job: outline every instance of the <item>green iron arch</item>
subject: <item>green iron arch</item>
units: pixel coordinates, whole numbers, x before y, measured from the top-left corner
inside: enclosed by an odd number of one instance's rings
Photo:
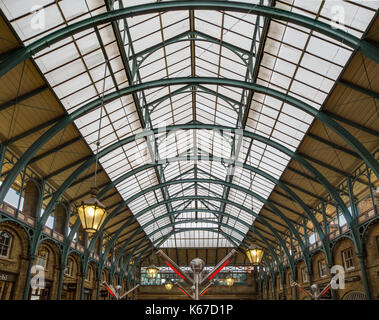
[[[263,217],[255,213],[251,210],[237,203],[230,200],[206,196],[185,196],[183,197],[179,197],[168,200],[162,201],[149,207],[142,210],[126,221],[123,224],[108,243],[108,244],[103,256],[106,257],[110,249],[114,244],[116,240],[121,233],[124,228],[132,223],[131,221],[157,207],[163,205],[169,201],[179,201],[184,200],[190,198],[195,200],[204,199],[220,202],[223,202],[234,206],[245,211],[246,212],[255,217],[271,231],[274,237],[278,240],[278,244],[283,248],[287,255],[289,262],[292,258],[282,238],[278,234],[275,228],[270,225]],[[146,226],[152,222],[155,222],[165,217],[171,216],[183,212],[190,212],[197,211],[212,212],[219,215],[229,217],[248,227],[250,231],[261,233],[255,229],[253,230],[254,226],[250,225],[242,220],[231,215],[218,210],[196,209],[186,209],[184,210],[179,210],[172,214],[171,212],[163,215],[141,226],[129,237],[128,237],[127,241],[123,247],[128,245],[138,233],[140,233]],[[121,253],[117,256],[121,258]]]
[[[350,144],[379,178],[379,164],[363,146],[360,142],[353,137],[349,132],[324,113],[319,111],[297,99],[284,94],[278,91],[258,85],[235,80],[212,78],[198,78],[180,78],[159,80],[122,89],[109,94],[102,99],[97,99],[89,103],[75,111],[61,120],[48,130],[38,139],[24,153],[10,171],[0,188],[0,203],[2,202],[7,192],[22,168],[24,168],[38,150],[57,133],[77,118],[94,109],[100,106],[102,102],[106,103],[127,94],[148,88],[165,85],[182,84],[197,84],[201,83],[227,85],[236,87],[249,89],[272,96],[293,105],[303,111],[314,116],[335,131]],[[330,184],[320,174],[314,167],[311,168],[308,162],[307,167],[327,189],[343,211],[346,219],[350,222],[351,218],[347,208],[338,194]],[[283,146],[268,139],[264,139],[247,131],[243,131],[243,135],[264,142],[294,158],[299,161],[300,156],[289,150]],[[237,129],[221,126],[197,124],[181,125],[171,126],[167,128],[188,129],[192,129],[188,126],[194,125],[193,129],[206,129],[223,130],[232,132],[236,132]],[[142,137],[147,134],[143,133],[134,137]],[[153,128],[152,131],[156,133],[158,129]],[[302,159],[303,163],[306,160]]]
[[[153,246],[153,248],[156,243],[160,242],[158,246],[157,245],[158,249],[168,238],[174,234],[192,230],[192,228],[188,228],[187,230],[176,230],[172,231],[165,235],[163,235],[152,242],[148,244],[148,248],[144,249],[140,254],[140,256],[146,252],[148,250],[150,250],[149,247]],[[125,271],[125,270],[134,254],[140,247],[143,242],[147,240],[143,239],[133,248],[133,249],[129,254],[127,258],[121,273],[122,275]],[[230,238],[235,241],[239,240],[235,238],[234,237],[229,235],[222,231],[215,230],[211,228],[196,228],[193,230],[202,230],[216,233],[220,233],[226,237],[226,238]],[[154,233],[159,232],[161,228],[159,228],[152,233]],[[244,246],[246,250],[247,249],[246,245],[242,243],[241,246]],[[226,224],[227,228],[234,228],[227,225]],[[248,240],[250,241],[254,241],[249,237]],[[171,228],[171,224],[167,226]],[[162,227],[162,228],[166,228],[167,227]]]
[[[125,18],[147,14],[162,12],[184,10],[213,10],[239,12],[265,16],[293,23],[310,29],[325,35],[343,43],[367,56],[377,63],[379,62],[379,48],[344,31],[334,28],[329,24],[295,13],[280,9],[262,5],[225,1],[206,1],[174,1],[140,5],[111,11],[91,17],[75,23],[51,33],[34,42],[26,47],[18,50],[7,57],[0,63],[0,77],[14,67],[34,54],[68,37],[85,30],[96,26]]]
[[[131,71],[133,80],[138,70],[146,59],[152,55],[160,49],[172,44],[185,41],[200,41],[217,44],[229,50],[241,60],[246,66],[250,74],[252,75],[252,70],[249,69],[249,65],[251,66],[253,55],[249,51],[226,42],[216,38],[210,36],[199,31],[193,30],[195,31],[187,31],[168,39],[163,42],[143,50],[129,57],[129,60],[133,60],[132,73]]]
[[[326,256],[329,262],[331,258],[329,252],[329,242],[327,237],[322,229],[320,224],[315,217],[308,207],[295,192],[290,189],[285,183],[277,179],[265,172],[257,168],[244,163],[228,159],[224,159],[210,155],[210,156],[206,158],[210,161],[216,161],[220,162],[222,161],[226,163],[234,164],[259,175],[279,186],[302,208],[307,216],[314,226],[317,233],[318,233],[319,237],[323,244]],[[108,191],[119,183],[125,180],[128,176],[126,173],[110,183],[99,192],[98,197],[100,198],[108,192]],[[176,157],[165,159],[170,163],[174,161],[188,160],[188,158],[184,156],[185,157]],[[170,200],[166,201],[169,202]]]
[[[162,245],[166,241],[169,236],[173,235],[177,231],[183,232],[191,230],[193,231],[206,229],[207,231],[213,230],[213,232],[222,234],[226,237],[231,239],[237,242],[239,240],[232,236],[227,234],[221,230],[217,230],[209,228],[202,227],[200,228],[187,228],[179,230],[174,230],[169,232],[169,233],[164,235],[156,240],[159,241],[162,237],[166,239],[159,245]],[[258,233],[256,234],[261,238],[263,242],[267,244],[267,250],[274,256],[278,264],[280,263],[280,260],[275,252],[273,248],[267,241],[265,237],[257,230],[253,231]],[[240,231],[234,227],[227,224],[223,224],[223,226],[231,230],[235,231],[245,237],[248,241],[253,242],[254,240],[250,237],[245,235]],[[160,231],[178,224],[190,222],[193,222],[193,219],[188,219],[183,221],[178,222],[174,222],[168,225],[161,227]],[[127,245],[123,245],[121,249],[120,248],[120,253],[117,257],[113,265],[116,266],[121,256],[124,255]],[[207,223],[218,224],[218,222],[213,220],[205,219],[200,219],[197,221]],[[247,249],[247,246],[242,242],[239,244]],[[147,239],[146,236],[143,238],[139,240]],[[151,244],[154,245],[155,239]],[[144,243],[141,240],[140,243]],[[139,248],[135,248],[136,251]],[[130,259],[132,256],[130,254]],[[147,250],[143,251],[146,252]]]
[[[346,206],[336,191],[318,171],[300,156],[284,147],[268,139],[252,133],[244,131],[244,135],[261,141],[269,144],[288,154],[298,161],[315,175],[331,194],[339,205],[344,213],[348,212]],[[83,170],[89,167],[95,160],[95,156],[94,156],[88,160],[81,166],[74,171],[69,178],[65,180],[59,189],[55,193],[46,208],[41,220],[42,224],[45,223],[49,213],[52,209],[57,201],[63,193]],[[153,129],[153,130],[134,136],[123,139],[122,141],[104,149],[99,154],[99,158],[110,152],[119,146],[135,140],[136,137],[142,137],[157,131],[159,129]],[[215,128],[221,129],[219,126],[206,125],[192,124],[187,125],[182,125],[169,127],[165,130],[169,131],[176,129],[206,128],[210,129]],[[150,164],[139,168],[133,173],[136,173],[154,165]],[[347,215],[346,220],[350,221],[351,217]],[[234,129],[224,127],[226,129],[234,131]]]
[[[75,172],[71,177],[71,180],[72,182],[81,171],[81,168],[80,170]],[[62,184],[61,190],[61,192],[63,192],[62,190],[66,190],[65,189],[69,184],[70,186],[70,182],[69,182]],[[58,200],[59,196],[59,189],[56,194],[53,196],[56,197]],[[45,210],[46,215],[46,219],[48,215],[48,210]],[[195,125],[191,128],[196,128],[198,126],[196,125]],[[210,126],[206,125],[206,127],[216,127],[214,126]],[[251,133],[247,133],[248,136],[252,134]],[[184,126],[185,128],[189,125],[185,125],[187,126]],[[183,126],[180,126],[179,127],[183,128]],[[174,126],[177,128],[178,126]],[[191,125],[190,124],[190,129],[191,127]],[[217,126],[216,128],[218,128]],[[54,203],[53,201],[52,203]]]
[[[280,260],[277,256],[274,249],[268,241],[267,241],[265,236],[263,236],[261,232],[250,225],[250,227],[248,224],[244,223],[244,225],[248,227],[250,231],[251,231],[257,234],[262,240],[266,245],[268,249],[272,254],[276,256],[275,260],[276,259],[278,266],[280,266]],[[279,244],[279,246],[281,241],[281,246],[284,247],[288,260],[290,264],[290,268],[294,271],[295,271],[295,267],[293,259],[288,250],[283,242],[274,230],[273,231],[274,237],[278,239]],[[133,234],[120,249],[120,252],[117,257],[115,263],[117,264],[121,256],[125,252],[125,248],[129,245],[130,241],[134,238]],[[223,216],[227,216],[228,215],[221,211],[214,210],[214,211]],[[249,241],[250,237],[247,234],[243,237]],[[173,215],[176,213],[170,213],[164,216]],[[189,219],[188,222],[193,222],[193,219]],[[237,221],[242,223],[240,219],[236,220]],[[182,210],[179,212],[187,212]],[[209,219],[201,219],[204,220],[204,221]],[[213,221],[213,223],[218,223],[214,221]],[[195,227],[194,230],[198,230]],[[273,229],[271,228],[269,227],[269,229]],[[140,230],[136,231],[140,232]],[[241,232],[237,233],[241,234]],[[142,226],[141,229],[143,228]]]
[[[213,95],[223,100],[238,114],[240,112],[236,109],[235,105],[242,106],[242,103],[233,99],[218,93],[199,84],[194,84],[196,85],[187,85],[183,87],[171,92],[170,97],[181,94],[185,93],[192,92],[207,94]],[[146,104],[143,108],[149,108],[150,106],[154,106],[153,107],[150,111],[152,114],[158,106],[160,104],[168,99],[168,96],[164,96]],[[192,89],[194,87],[201,90],[203,91],[196,91]]]
[[[222,180],[200,179],[183,179],[178,181],[167,181],[163,183],[147,188],[137,193],[126,200],[113,211],[107,217],[99,231],[102,231],[107,222],[126,204],[132,201],[149,192],[159,188],[163,186],[175,185],[175,184],[196,182],[201,183],[211,183],[225,185],[243,192],[252,196],[271,207],[276,214],[281,217],[291,231],[295,236],[303,252],[304,256],[308,257],[308,250],[306,246],[305,246],[301,237],[297,230],[294,228],[292,224],[280,210],[273,204],[259,195],[252,191],[235,184],[226,182]],[[97,238],[97,234],[95,234],[90,245],[90,250],[95,242]]]
[[[158,249],[171,235],[182,232],[198,230],[203,231],[207,231],[215,233],[220,233],[233,241],[238,242],[238,239],[228,234],[221,230],[216,230],[213,228],[201,227],[203,228],[188,228],[179,230],[175,230],[171,231],[166,234],[161,236],[149,243],[149,247],[153,246],[157,243],[159,243],[157,247]],[[139,242],[133,249],[129,254],[126,260],[126,265],[129,261],[128,260],[132,257],[137,250],[138,250],[142,243],[146,242],[146,236],[139,241]],[[174,222],[167,225],[161,227],[153,231],[151,234],[152,235],[158,232],[171,227],[180,223]],[[226,228],[230,229],[242,234],[242,232],[229,225],[225,224]],[[247,249],[247,246],[243,243],[240,244]],[[254,241],[250,237],[246,238],[250,241]],[[143,253],[145,252],[150,249],[144,249]],[[218,222],[213,221],[214,224],[218,224]]]

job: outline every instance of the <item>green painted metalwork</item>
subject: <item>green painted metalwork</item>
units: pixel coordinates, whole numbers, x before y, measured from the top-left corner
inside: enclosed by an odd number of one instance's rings
[[[73,179],[77,176],[76,173],[73,175]],[[79,169],[78,174],[81,172]],[[59,198],[58,196],[57,198]]]
[[[139,68],[134,69],[134,71],[130,68],[129,61],[130,59],[135,67],[137,59],[133,58],[127,58],[125,47],[125,41],[121,40],[121,34],[119,29],[119,25],[114,21],[112,21],[112,26],[115,32],[116,38],[123,62],[127,76],[128,82],[133,83],[134,76],[137,76],[137,81],[141,83],[141,78]],[[139,99],[137,95],[133,93],[133,99],[137,109],[137,112],[142,128],[146,129],[152,127],[152,123],[150,117],[150,115],[146,106],[147,103],[144,91],[140,92],[141,99]],[[123,19],[124,24],[125,32],[128,38],[129,43],[128,44],[129,51],[133,54],[135,53],[133,42],[130,33],[127,21]],[[165,177],[162,168],[159,166],[154,168],[155,173],[157,177],[158,182],[160,183],[165,181]],[[153,157],[156,152],[156,145],[151,143],[151,142],[147,137],[146,142],[150,155]],[[107,0],[106,4],[108,12],[113,12],[113,4]],[[168,191],[164,186],[161,190],[164,199],[168,198]],[[120,9],[123,9],[123,4],[121,0],[120,5]],[[170,206],[172,204],[168,204],[167,209],[172,210]]]
[[[251,59],[249,63],[249,68],[246,70],[244,82],[249,82],[256,83],[259,69],[263,55],[263,50],[265,45],[270,19],[269,17],[265,17],[263,23],[262,32],[260,32],[259,27],[261,24],[261,16],[257,14],[255,21],[255,25],[250,51],[250,55],[256,59]],[[236,124],[236,128],[245,129],[250,108],[249,108],[254,92],[250,90],[243,89],[241,96],[241,103]],[[239,155],[241,146],[240,139],[233,139],[233,144],[231,150],[231,157],[235,158]],[[228,166],[228,170],[231,174],[227,176],[225,180],[232,183],[235,169],[234,164]],[[223,198],[229,198],[230,188],[224,186],[223,191]],[[220,210],[225,211],[225,204],[220,204]],[[250,154],[252,142],[251,140],[249,148],[247,153]],[[269,6],[273,6],[275,2],[273,1],[269,1]],[[262,5],[264,4],[263,0],[259,0],[259,4]],[[257,43],[259,44],[257,48]]]
[[[18,104],[23,102],[23,101],[28,99],[43,92],[48,89],[48,86],[47,85],[43,85],[43,86],[37,88],[20,96],[17,97],[2,104],[0,104],[0,111],[3,111],[10,107]]]
[[[114,236],[109,243],[108,251],[124,228],[128,226],[138,217],[152,209],[167,202],[166,200],[158,204],[159,205],[155,204],[148,208],[146,208],[140,212],[136,214],[127,220]],[[254,213],[249,209],[242,206],[237,203],[234,203],[226,199],[214,198],[208,198],[217,201],[226,202],[234,205],[241,209],[242,209],[251,214],[255,216],[262,222],[275,234],[280,244],[282,239],[277,234],[275,229],[267,222],[266,222],[264,218]],[[129,202],[127,199],[124,204],[121,205],[110,214],[110,217],[115,215],[119,210]],[[96,240],[96,234],[94,239],[90,245],[90,251]],[[287,225],[291,229],[290,223],[291,222],[287,221]],[[168,200],[169,201],[174,201],[180,198],[175,198],[177,199],[172,199]],[[207,197],[196,197],[195,198],[204,199]],[[219,180],[219,183],[224,183],[224,180]],[[174,183],[180,183],[180,181],[171,181]],[[300,235],[299,236],[299,240],[302,241]],[[187,199],[185,196],[183,199]]]
[[[185,41],[203,41],[217,44],[224,47],[228,49],[232,52],[239,57],[249,70],[250,74],[252,73],[251,66],[252,56],[249,51],[208,35],[203,33],[199,31],[193,30],[195,31],[187,31],[168,39],[163,42],[148,48],[131,56],[130,58],[133,62],[132,72],[133,80],[137,71],[148,57],[156,52],[160,49],[169,45]]]
[[[366,127],[354,121],[343,117],[339,115],[333,113],[329,111],[324,111],[325,114],[334,119],[338,121],[346,124],[353,127],[368,133],[376,137],[379,137],[379,131],[373,129],[368,127]]]
[[[136,219],[144,214],[149,212],[154,209],[164,204],[168,201],[172,202],[175,201],[180,201],[189,199],[198,200],[203,199],[220,202],[226,203],[234,206],[244,211],[253,216],[268,228],[272,232],[274,236],[278,241],[284,248],[282,249],[286,250],[285,242],[283,244],[282,238],[278,235],[277,230],[270,225],[263,216],[258,215],[251,210],[235,202],[226,199],[204,196],[200,196],[185,196],[174,198],[169,199],[171,200],[162,201],[152,205],[136,213],[123,224],[108,243],[107,247],[104,253],[104,257],[107,255],[110,249],[113,245],[120,233]],[[224,216],[229,217],[248,227],[252,231],[253,227],[244,221],[229,214],[219,210],[203,209],[185,209],[181,210],[178,210],[173,213],[172,212],[160,216],[139,227],[137,231],[133,235],[128,238],[128,244],[133,238],[133,237],[143,230],[146,227],[150,224],[156,222],[161,219],[165,217],[174,215],[185,212],[206,212],[215,213],[216,216]],[[292,260],[288,251],[287,251],[289,260]]]
[[[365,161],[376,175],[378,170],[372,169],[379,166],[378,163],[363,146],[342,127],[332,120],[321,111],[317,111],[313,108],[296,99],[292,98],[277,91],[254,84],[250,84],[235,80],[211,78],[177,78],[175,79],[169,79],[154,81],[147,84],[142,84],[126,88],[116,92],[111,93],[104,97],[105,103],[113,100],[123,95],[153,87],[162,85],[196,83],[220,84],[233,86],[250,88],[258,92],[265,93],[285,101],[313,115],[321,121],[330,126],[356,149],[357,153],[360,149]],[[77,118],[101,105],[100,99],[96,99],[66,117],[50,129],[44,134],[28,149],[14,166],[11,171],[7,176],[3,184],[0,188],[0,201],[2,201],[18,173],[41,147],[53,136],[63,128]],[[235,132],[235,129],[221,126],[210,126],[203,124],[189,124],[194,126],[198,129],[211,129]],[[330,192],[346,214],[346,219],[350,220],[347,209],[341,199],[338,200],[338,195],[330,184],[328,192]],[[318,174],[314,174],[320,181],[327,182],[326,179],[321,178]],[[178,129],[186,129],[185,125],[180,126],[172,126]],[[282,151],[284,147],[276,143],[277,149]],[[245,131],[243,136],[249,136]],[[364,156],[368,154],[368,158]],[[288,152],[284,151],[283,152],[288,154]]]
[[[258,194],[252,191],[235,184],[229,183],[222,180],[200,179],[183,179],[178,181],[167,181],[163,184],[166,186],[183,183],[189,183],[193,182],[206,183],[225,185],[229,186],[231,188],[236,189],[240,191],[248,194],[254,197],[263,203],[267,205],[272,208],[277,215],[280,216],[283,221],[285,221],[289,228],[295,235],[302,250],[304,254],[306,260],[308,256],[308,249],[306,248],[300,235],[298,232],[288,220],[286,216],[274,205],[270,202]],[[161,187],[162,183],[145,189],[125,200],[125,205],[136,199],[142,195]],[[114,210],[107,218],[103,225],[104,226],[124,205],[122,205]],[[93,239],[91,245],[95,240],[96,234]]]
[[[378,99],[379,97],[379,93],[365,88],[358,85],[342,79],[341,79],[337,82],[340,84],[344,85],[344,86],[354,90],[361,93],[369,96],[375,99]]]
[[[108,12],[74,23],[64,28],[62,28],[43,37],[24,48],[18,50],[2,60],[0,63],[0,77],[21,62],[47,47],[79,32],[114,21],[129,17],[160,12],[183,10],[213,10],[241,12],[264,16],[286,21],[308,28],[314,31],[319,32],[357,50],[378,63],[379,61],[379,48],[368,42],[360,39],[341,30],[331,27],[331,25],[296,13],[276,8],[253,4],[224,1],[172,1],[141,5]]]
[[[0,179],[2,176],[2,169],[4,164],[6,149],[8,148],[5,145],[1,144],[0,145]]]
[[[156,243],[161,241],[162,239],[166,240],[171,236],[175,234],[187,231],[196,230],[200,230],[207,231],[215,233],[220,233],[225,236],[230,238],[235,241],[238,242],[239,240],[232,236],[227,234],[223,231],[221,230],[217,230],[210,228],[187,228],[184,230],[176,230],[172,231],[167,234],[160,237],[154,240],[153,242],[149,243],[149,246],[145,251],[149,250],[150,247],[155,245]],[[143,238],[133,249],[129,254],[126,260],[127,260],[122,270],[121,274],[125,273],[125,267],[144,241],[147,241]],[[152,235],[166,228],[166,226],[157,229],[153,231]],[[228,225],[225,226],[228,228],[233,228]],[[253,240],[248,237],[251,242]],[[165,242],[161,242],[160,245],[161,245]],[[173,224],[177,224],[175,221]],[[216,224],[217,222],[212,221]]]
[[[226,163],[233,163],[237,166],[240,166],[265,178],[269,180],[282,188],[292,199],[294,201],[300,205],[311,221],[314,225],[315,229],[319,236],[325,250],[326,256],[328,262],[330,260],[330,256],[329,243],[328,239],[317,220],[307,205],[301,200],[299,196],[289,188],[281,181],[273,177],[267,173],[257,168],[253,167],[249,165],[227,159],[222,159],[218,157],[209,156],[209,161],[222,161],[222,160]],[[126,174],[121,176],[112,182],[106,187],[100,191],[98,196],[101,200],[102,195],[106,194],[110,189],[114,187],[119,183],[125,180],[128,176],[130,175]],[[180,157],[178,158],[170,158],[166,160],[169,162],[178,161],[188,159],[185,157]],[[147,212],[146,208],[143,212]],[[134,214],[137,218],[138,215]]]
[[[329,185],[326,179],[322,177],[320,173],[313,167],[303,159],[293,152],[278,144],[268,139],[252,133],[245,131],[243,135],[269,144],[288,154],[305,166],[309,170],[316,175],[321,182],[323,182],[328,191],[331,191],[335,193],[334,197],[340,197],[333,188],[333,187]],[[45,209],[45,219],[53,207],[55,203],[63,193],[78,176],[95,161],[96,157],[93,156],[73,172],[70,176],[54,194],[50,202]],[[126,144],[140,137],[141,138],[147,135],[159,132],[160,128],[156,128],[150,131],[126,138],[115,144],[102,150],[99,155],[99,158],[110,152],[121,145]],[[183,125],[168,127],[167,126],[166,131],[170,131],[174,130],[202,128],[207,129],[219,129],[224,128],[224,130],[229,130],[233,132],[233,128],[224,127],[200,124],[189,124],[187,125]],[[344,204],[341,198],[340,201]]]
[[[149,111],[151,115],[161,103],[165,101],[170,97],[181,94],[186,93],[192,93],[192,92],[209,94],[217,97],[223,100],[238,114],[238,109],[237,111],[236,106],[241,106],[241,103],[231,98],[216,92],[199,84],[194,84],[196,85],[188,85],[171,92],[171,94],[157,99],[145,105],[145,108],[150,108]]]

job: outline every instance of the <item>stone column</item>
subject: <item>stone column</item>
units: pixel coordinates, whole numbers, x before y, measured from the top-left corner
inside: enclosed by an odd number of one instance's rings
[[[65,266],[62,265],[58,267],[58,278],[57,291],[56,298],[57,300],[61,300],[62,289],[63,285],[63,281]]]
[[[100,289],[101,279],[96,278],[94,281],[95,285],[94,284],[94,289],[92,293],[92,299],[95,300],[99,300],[99,293]]]
[[[61,267],[58,263],[58,265],[54,266],[53,279],[53,283],[51,288],[50,297],[51,300],[56,300],[57,298],[59,283],[59,278],[61,271],[63,274],[64,268],[63,271]]]
[[[79,272],[77,274],[77,286],[75,294],[75,300],[81,300],[81,295],[82,287],[84,287],[84,283],[85,275]],[[84,288],[83,289],[84,291]]]
[[[357,254],[357,257],[359,261],[360,265],[361,273],[362,277],[362,281],[364,286],[366,297],[367,300],[371,300],[371,295],[368,278],[367,276],[367,272],[364,259],[366,259],[365,258],[364,254]]]
[[[27,181],[27,182],[25,186],[24,193],[24,197],[23,210],[22,208],[23,214],[24,214],[30,217],[36,218],[38,208],[39,200],[39,190],[34,181],[31,180]]]
[[[19,271],[18,278],[15,283],[13,288],[14,292],[14,300],[22,300],[27,279],[27,274],[29,266],[31,260],[34,261],[35,257],[36,256],[30,256],[20,255],[20,266]]]

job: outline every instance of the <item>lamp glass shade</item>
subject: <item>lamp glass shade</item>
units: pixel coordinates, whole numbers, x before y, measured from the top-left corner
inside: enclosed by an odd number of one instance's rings
[[[92,234],[98,231],[101,227],[107,215],[104,205],[96,198],[97,190],[96,188],[92,188],[91,193],[91,197],[87,200],[83,202],[83,200],[78,206],[77,204],[77,209],[78,215],[82,224],[83,229],[87,232]]]
[[[147,275],[149,279],[155,279],[157,277],[159,270],[154,266],[149,266],[146,270]]]
[[[173,283],[169,281],[166,281],[164,285],[167,290],[171,290],[173,286]]]
[[[252,265],[257,265],[261,262],[264,252],[259,246],[255,245],[251,245],[247,251],[246,250],[246,254],[249,260]]]
[[[235,281],[235,279],[230,275],[229,275],[224,279],[226,280],[224,280],[227,286],[229,287],[233,286],[233,285]]]

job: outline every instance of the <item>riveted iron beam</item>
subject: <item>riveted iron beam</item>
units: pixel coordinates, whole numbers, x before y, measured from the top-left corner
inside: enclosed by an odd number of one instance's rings
[[[61,115],[61,116],[54,118],[48,121],[26,131],[18,135],[3,142],[2,144],[7,145],[9,145],[22,139],[33,134],[50,126],[56,123],[65,118],[66,115]]]
[[[0,112],[5,110],[26,100],[39,94],[43,92],[49,88],[47,85],[43,85],[33,90],[15,98],[2,104],[0,104]]]
[[[149,56],[158,50],[168,45],[184,41],[201,41],[212,42],[229,49],[233,52],[239,52],[238,56],[241,58],[244,56],[250,57],[251,53],[247,50],[229,43],[213,37],[197,30],[191,31],[186,31],[182,33],[171,38],[165,40],[164,43],[160,43],[145,49],[131,56],[131,59],[135,59],[142,58],[141,62]],[[246,59],[241,59],[244,61]]]
[[[58,152],[63,149],[77,142],[82,140],[83,139],[79,136],[59,145],[58,146],[43,153],[33,158],[28,164],[29,165],[42,159],[54,153]]]
[[[379,93],[365,88],[346,80],[341,79],[337,82],[340,84],[344,86],[349,88],[366,95],[376,99],[379,99]]]
[[[55,171],[45,176],[44,179],[46,180],[50,179],[55,176],[67,170],[71,169],[80,164],[90,159],[92,157],[90,156],[85,156]]]
[[[347,119],[339,115],[333,113],[329,111],[324,111],[325,114],[334,119],[338,121],[346,124],[368,133],[374,136],[379,137],[379,131],[366,127],[358,123],[353,121],[354,120]]]
[[[306,135],[314,140],[318,141],[333,148],[334,149],[341,151],[349,155],[360,159],[360,157],[356,152],[352,151],[351,150],[339,145],[328,140],[320,137],[316,135],[312,134],[308,132]]]
[[[342,170],[320,160],[303,153],[298,153],[302,156],[308,160],[309,160],[323,167],[336,173],[345,177],[349,176],[349,173]]]

